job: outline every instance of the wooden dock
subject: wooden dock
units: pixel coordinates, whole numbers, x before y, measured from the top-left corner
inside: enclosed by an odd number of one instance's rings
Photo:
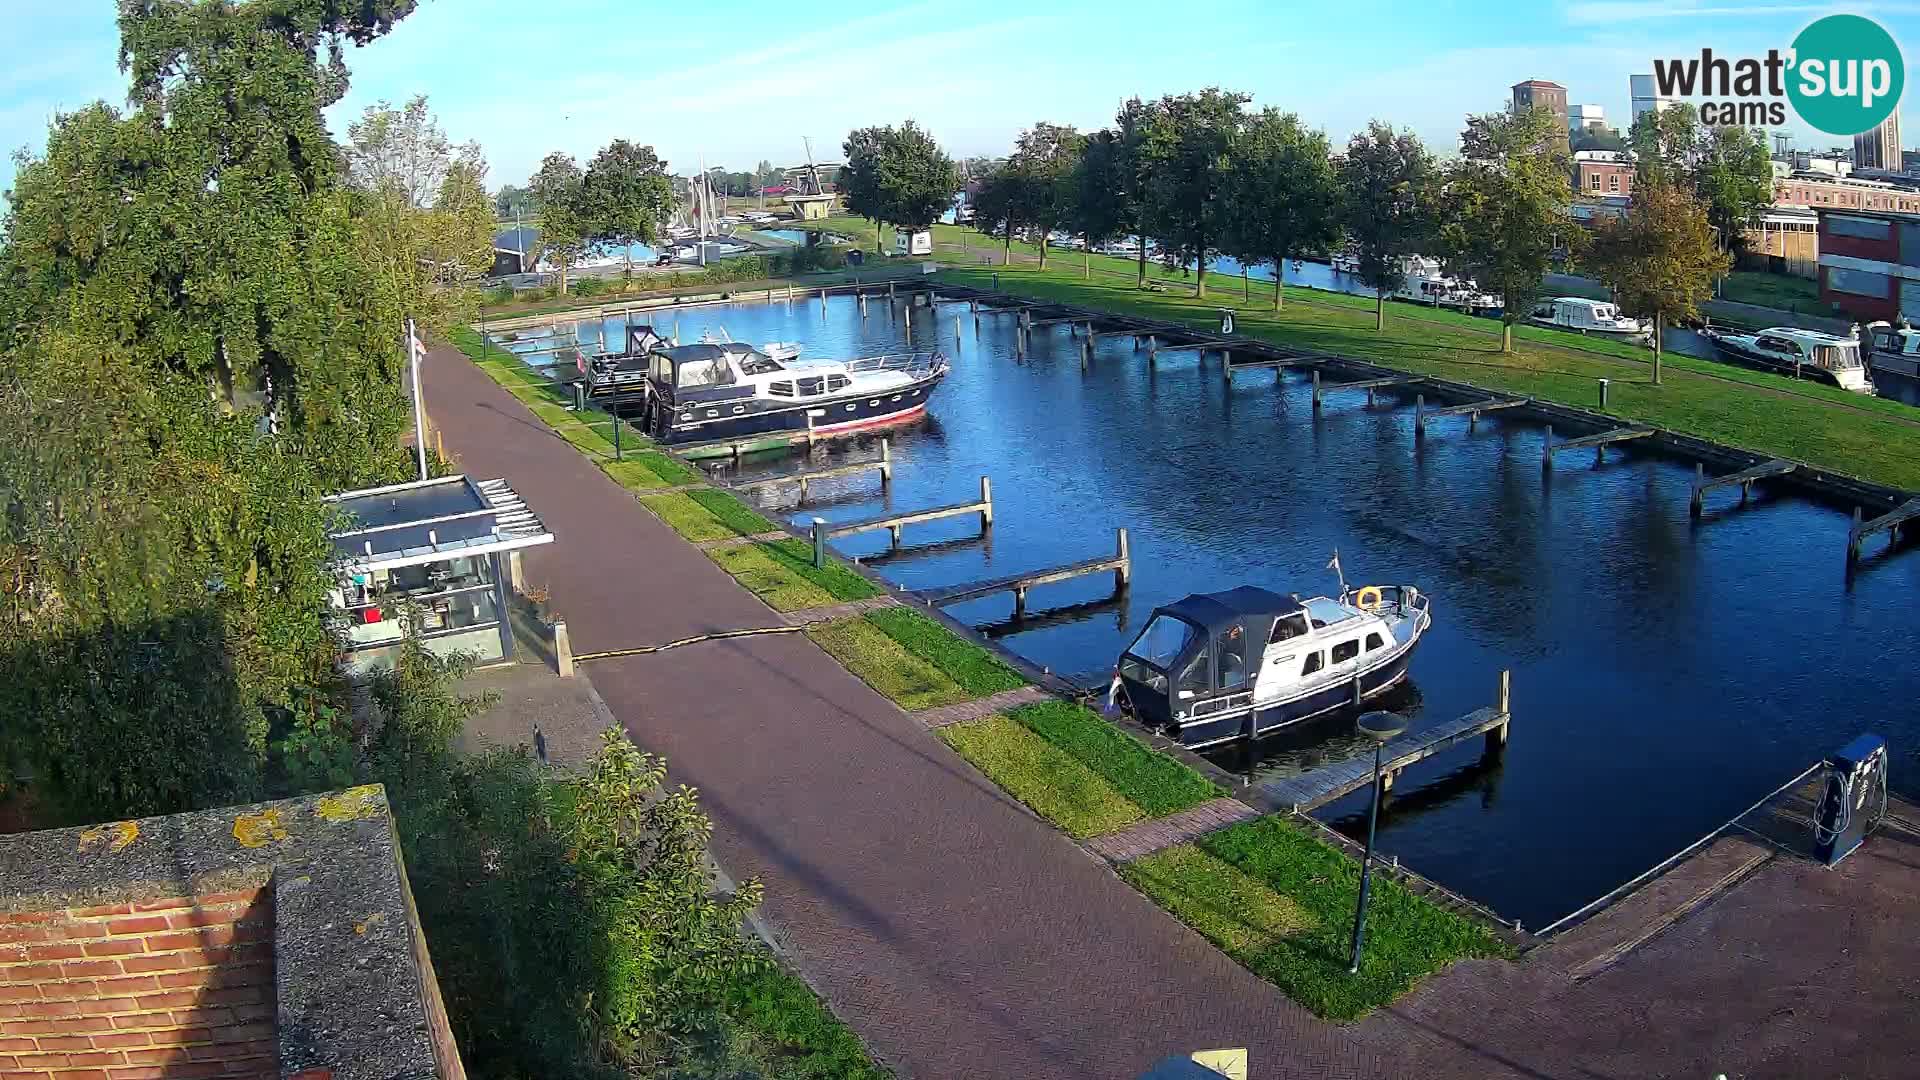
[[[883,437],[880,441],[880,458],[876,461],[859,462],[735,482],[728,485],[732,490],[747,491],[793,483],[798,485],[800,498],[804,501],[807,497],[810,482],[829,478],[862,475],[876,471],[880,473],[883,488],[890,486],[892,473],[889,441]]]
[[[1016,618],[1024,614],[1027,591],[1031,588],[1107,571],[1114,572],[1116,591],[1127,587],[1130,580],[1130,557],[1127,529],[1121,528],[1116,531],[1116,549],[1114,555],[1056,567],[1023,572],[993,579],[917,591],[914,595],[930,605],[943,606],[1005,592],[1014,593]]]
[[[1695,479],[1691,489],[1690,504],[1690,516],[1696,518],[1702,516],[1706,494],[1716,488],[1738,485],[1741,489],[1741,497],[1743,504],[1748,497],[1753,483],[1761,479],[1786,475],[1793,472],[1799,467],[1797,463],[1781,459],[1773,459],[1730,474],[1710,478],[1706,477],[1703,463],[1696,463]]]
[[[1432,419],[1450,416],[1465,415],[1469,417],[1469,430],[1476,428],[1480,413],[1524,406],[1532,401],[1527,398],[1495,398],[1430,409],[1425,406],[1424,395],[1416,395],[1415,429],[1417,434],[1424,434],[1427,422]]]
[[[1554,455],[1565,451],[1592,448],[1596,450],[1596,461],[1604,452],[1604,448],[1610,444],[1654,436],[1657,432],[1653,427],[1633,426],[1614,429],[1555,443],[1553,439],[1553,428],[1549,425],[1546,429],[1546,439],[1542,459],[1543,469],[1551,468]]]
[[[1488,752],[1496,752],[1505,745],[1511,714],[1496,705],[1406,736],[1389,745],[1381,766],[1382,788],[1390,790],[1399,771],[1474,738],[1484,738]],[[1370,754],[1360,754],[1353,758],[1290,777],[1271,780],[1255,785],[1255,789],[1267,804],[1278,809],[1305,813],[1368,785],[1373,777],[1373,761]]]
[[[1863,522],[1861,510],[1856,506],[1848,540],[1847,562],[1850,566],[1859,559],[1865,540],[1877,532],[1888,532],[1890,545],[1899,541],[1902,530],[1906,523],[1920,517],[1920,495],[1907,500],[1883,515]]]
[[[1376,391],[1381,388],[1411,384],[1423,381],[1417,377],[1401,376],[1374,378],[1328,384],[1323,384],[1320,371],[1316,366],[1313,375],[1312,405],[1316,409],[1320,409],[1324,393],[1337,390],[1365,390],[1367,394],[1367,403],[1370,407],[1376,403]]]
[[[835,525],[816,522],[816,530],[824,530],[824,536],[834,538],[883,529],[889,530],[893,546],[899,547],[903,526],[971,514],[979,514],[982,531],[991,526],[993,514],[990,479],[984,475],[980,479],[980,500],[873,518]]]

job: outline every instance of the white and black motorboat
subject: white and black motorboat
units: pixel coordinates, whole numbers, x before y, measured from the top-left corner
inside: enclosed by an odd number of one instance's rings
[[[1403,278],[1401,285],[1391,295],[1397,299],[1452,309],[1475,315],[1498,315],[1502,309],[1501,299],[1479,289],[1475,282],[1447,274],[1439,260],[1428,256],[1412,255],[1401,259]]]
[[[641,428],[666,444],[721,439],[807,429],[827,433],[900,422],[923,413],[930,395],[950,369],[947,359],[939,352],[876,355],[848,361],[797,362],[777,359],[746,343],[708,341],[685,345],[668,344],[648,327],[632,327],[625,353],[582,359],[581,366],[592,396],[610,401],[623,414],[639,416]]]
[[[1873,394],[1874,388],[1862,363],[1858,341],[1854,338],[1794,327],[1775,327],[1755,332],[1721,331],[1710,328],[1702,331],[1723,358],[1738,363],[1800,378],[1816,380],[1858,393]]]
[[[1256,736],[1380,695],[1404,679],[1413,650],[1431,622],[1431,600],[1412,586],[1374,586],[1342,591],[1338,598],[1283,596],[1261,588],[1244,586],[1221,593],[1193,595],[1156,609],[1144,629],[1119,658],[1109,690],[1109,704],[1125,708],[1143,724],[1161,729],[1185,747],[1198,748]]]
[[[1617,306],[1610,302],[1581,297],[1559,297],[1541,301],[1530,316],[1530,321],[1539,325],[1599,336],[1651,343],[1651,328],[1639,320],[1621,315]]]

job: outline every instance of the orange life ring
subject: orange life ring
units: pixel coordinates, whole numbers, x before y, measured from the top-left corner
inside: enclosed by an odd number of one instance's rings
[[[1373,611],[1379,608],[1383,602],[1382,590],[1376,586],[1367,586],[1358,591],[1356,598],[1356,606],[1368,611]]]

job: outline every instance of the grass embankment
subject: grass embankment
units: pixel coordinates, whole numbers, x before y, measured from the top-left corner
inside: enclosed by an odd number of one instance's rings
[[[684,538],[696,542],[711,541],[776,531],[775,525],[746,506],[731,494],[710,489],[695,489],[689,491],[643,496],[640,501]]]
[[[976,699],[1025,685],[1021,677],[987,651],[921,614],[903,608],[890,608],[811,627],[808,632],[815,642],[877,691],[908,710],[919,710]]]
[[[887,1080],[892,1074],[874,1062],[858,1038],[833,1015],[804,982],[774,966],[739,981],[729,988],[727,1005],[740,1043],[740,1056],[764,1069],[765,1073],[742,1071],[736,1075],[763,1075],[791,1080]]]
[[[941,738],[1014,797],[1076,838],[1107,833],[1145,819],[1184,810],[1222,794],[1219,789],[1186,765],[1155,752],[1085,708],[1065,702],[1049,701],[1018,708],[1003,714],[939,728]]]
[[[707,552],[720,566],[776,610],[786,612],[879,596],[881,589],[832,558],[825,567],[813,567],[811,546],[799,539],[784,539],[711,549]]]
[[[1409,990],[1419,979],[1465,957],[1511,956],[1511,950],[1482,925],[1424,900],[1384,874],[1375,876],[1369,908],[1366,947],[1359,975],[1348,975],[1347,966],[1359,875],[1356,861],[1276,816],[1237,825],[1122,866],[1121,875],[1250,969],[1320,1016],[1343,1021],[1355,1019]]]
[[[1812,279],[1780,274],[1745,271],[1736,271],[1728,275],[1721,283],[1719,299],[1792,311],[1821,312],[1818,283]]]

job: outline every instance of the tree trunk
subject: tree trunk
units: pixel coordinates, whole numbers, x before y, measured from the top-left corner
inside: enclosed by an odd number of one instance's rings
[[[1513,324],[1507,316],[1502,318],[1502,338],[1501,351],[1504,355],[1513,351]]]
[[[1384,307],[1385,291],[1376,289],[1376,332],[1381,332],[1384,328]]]
[[[1654,318],[1652,383],[1657,386],[1661,384],[1662,340],[1662,334],[1664,318],[1662,313],[1656,311]]]
[[[1086,245],[1083,251],[1083,279],[1090,280],[1091,274],[1090,264],[1092,243],[1090,235],[1083,233],[1083,239]]]
[[[1011,246],[1013,238],[1013,227],[1011,221],[1009,221],[1005,230],[1005,244],[1003,252],[1003,266],[1010,265],[1011,257]]]
[[[1202,256],[1196,259],[1197,267],[1195,297],[1200,298],[1205,296],[1205,279],[1207,267],[1204,257],[1204,245],[1200,250]]]
[[[1243,264],[1242,270],[1243,284],[1243,303],[1250,303],[1250,278],[1248,268]]]
[[[1045,268],[1048,243],[1048,235],[1046,230],[1042,229],[1040,233],[1038,245],[1038,267],[1040,271],[1044,272]]]
[[[1137,256],[1137,288],[1144,288],[1146,284],[1147,274],[1146,266],[1147,262],[1144,234],[1137,237],[1139,245]]]
[[[882,223],[876,219],[875,223],[876,235],[876,248],[875,255],[876,259],[886,253],[882,243]]]
[[[1274,263],[1275,267],[1275,292],[1273,310],[1277,312],[1282,310],[1283,306],[1282,297],[1285,273],[1285,256],[1275,257]]]

